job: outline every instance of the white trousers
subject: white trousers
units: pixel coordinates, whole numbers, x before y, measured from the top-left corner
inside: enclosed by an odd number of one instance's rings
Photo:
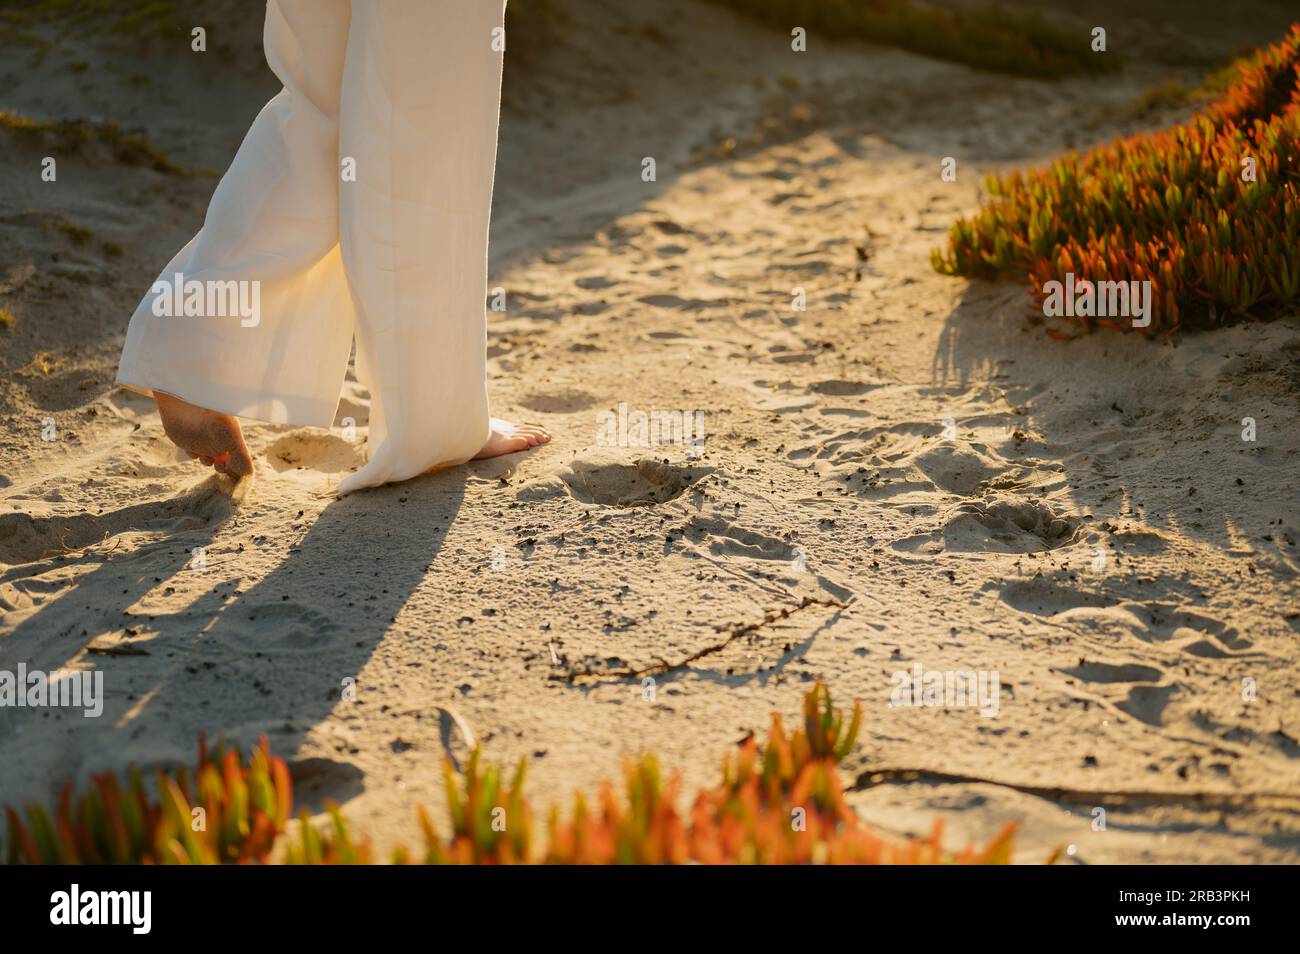
[[[340,492],[406,479],[439,465],[465,462],[481,449],[490,432],[485,368],[487,245],[499,118],[502,57],[497,31],[503,29],[505,0],[269,0],[264,34],[267,62],[285,87],[259,114],[213,196],[202,229],[171,261],[131,319],[117,382],[143,391],[159,390],[208,409],[273,422],[331,427],[355,335],[358,377],[372,395],[367,465],[340,483]],[[222,307],[235,300],[229,282],[237,282],[246,308]]]

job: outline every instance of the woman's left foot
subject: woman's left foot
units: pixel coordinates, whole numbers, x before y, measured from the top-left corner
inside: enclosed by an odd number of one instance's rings
[[[518,424],[493,417],[490,422],[491,432],[488,440],[482,449],[473,459],[478,460],[492,458],[525,450],[549,442],[552,437],[542,428],[534,425]]]
[[[154,397],[167,437],[190,456],[222,473],[238,478],[253,474],[253,462],[243,438],[239,423],[234,417],[194,405],[160,391],[154,391]]]

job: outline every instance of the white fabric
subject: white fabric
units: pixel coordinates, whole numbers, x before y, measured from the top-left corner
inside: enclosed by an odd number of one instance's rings
[[[340,484],[340,493],[415,476],[435,466],[464,462],[480,450],[489,434],[485,360],[487,241],[497,140],[502,55],[493,33],[503,27],[505,0],[269,0],[264,34],[267,61],[285,88],[260,112],[213,196],[203,227],[162,272],[160,280],[260,282],[259,323],[233,317],[156,315],[153,289],[131,318],[117,382],[142,390],[160,390],[205,408],[268,422],[331,426],[355,334],[358,376],[372,394],[368,463]],[[346,159],[355,160],[355,182],[341,174]]]

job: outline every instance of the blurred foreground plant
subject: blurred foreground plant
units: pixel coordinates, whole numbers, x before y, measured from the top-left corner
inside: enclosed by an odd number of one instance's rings
[[[680,775],[665,778],[655,757],[647,754],[625,766],[622,797],[608,781],[600,786],[594,807],[578,792],[566,820],[554,805],[547,816],[545,845],[535,842],[533,818],[524,794],[525,771],[522,760],[507,785],[496,767],[482,765],[476,748],[461,779],[445,765],[450,837],[440,836],[425,808],[419,808],[424,863],[466,865],[524,863],[588,864],[797,863],[870,864],[1009,863],[1014,825],[1008,825],[983,848],[945,853],[937,823],[929,840],[889,839],[863,824],[845,800],[837,765],[852,749],[862,720],[858,703],[847,722],[820,683],[805,695],[802,727],[789,733],[775,713],[764,744],[752,737],[723,759],[721,783],[698,791],[688,812],[679,812]],[[194,780],[184,771],[158,774],[156,795],[149,794],[139,773],[132,770],[124,787],[111,776],[94,776],[92,789],[74,802],[66,786],[53,819],[39,806],[28,807],[25,822],[8,808],[7,860],[12,864],[284,862],[292,864],[372,864],[375,856],[368,838],[354,836],[336,805],[327,807],[327,824],[320,827],[303,809],[296,831],[286,832],[292,801],[288,768],[262,741],[245,764],[224,746],[211,755],[202,744]],[[401,865],[415,861],[412,850],[398,846],[389,859]]]
[[[207,864],[267,861],[290,815],[292,788],[286,763],[270,754],[265,738],[244,763],[233,749],[220,745],[211,753],[201,739],[198,763],[193,775],[183,768],[173,773],[159,772],[152,792],[137,769],[128,770],[125,782],[110,774],[92,775],[92,787],[74,800],[71,782],[65,785],[53,815],[37,804],[27,807],[25,822],[13,808],[6,807],[7,834],[5,860],[9,863],[49,864],[158,863]]]

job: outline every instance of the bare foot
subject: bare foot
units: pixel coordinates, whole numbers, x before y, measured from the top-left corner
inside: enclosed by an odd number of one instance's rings
[[[488,440],[482,449],[473,459],[478,460],[496,457],[524,450],[550,441],[550,434],[540,427],[526,424],[521,425],[493,417],[490,422],[491,432]]]
[[[154,391],[154,397],[166,433],[169,439],[193,458],[199,459],[206,465],[213,466],[218,472],[236,477],[248,476],[253,472],[252,460],[243,438],[239,423],[234,417],[196,406],[159,391]]]

